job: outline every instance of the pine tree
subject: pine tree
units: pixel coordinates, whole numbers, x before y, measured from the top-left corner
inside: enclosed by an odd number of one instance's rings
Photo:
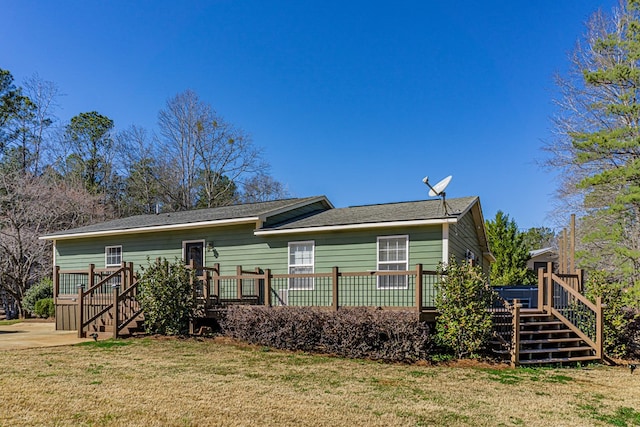
[[[498,211],[494,220],[486,220],[487,235],[490,249],[497,261],[491,265],[490,280],[492,285],[512,285],[531,284],[535,283],[535,278],[532,272],[527,269],[527,262],[530,258],[528,250],[525,244],[524,234],[519,231],[515,221],[501,211]]]

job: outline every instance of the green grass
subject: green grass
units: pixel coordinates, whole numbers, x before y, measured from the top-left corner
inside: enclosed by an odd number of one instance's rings
[[[107,339],[109,340],[88,341],[77,344],[75,346],[101,349],[111,349],[131,345],[134,341],[119,340]]]
[[[7,325],[11,325],[23,322],[25,321],[21,319],[13,319],[11,320],[0,320],[0,326]]]
[[[594,366],[585,369],[511,368],[474,361],[403,365],[270,350],[222,339],[146,339],[92,341],[72,346],[0,352],[0,426],[62,425],[113,426],[181,425],[245,426],[340,426],[345,425],[398,426],[640,426],[640,382],[625,369]]]

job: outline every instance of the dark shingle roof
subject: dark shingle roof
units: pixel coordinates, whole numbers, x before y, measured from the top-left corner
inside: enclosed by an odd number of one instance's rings
[[[145,215],[140,215],[114,220],[50,234],[43,238],[53,238],[57,236],[90,233],[96,233],[108,231],[138,229],[185,224],[233,219],[238,219],[267,216],[271,213],[305,204],[312,201],[326,199],[324,196],[297,198],[257,203],[236,205],[196,210]]]
[[[476,197],[467,197],[447,200],[447,214],[444,210],[440,199],[429,200],[349,207],[331,209],[302,218],[268,228],[263,228],[262,231],[280,230],[347,225],[424,220],[455,218],[469,209],[479,199]]]

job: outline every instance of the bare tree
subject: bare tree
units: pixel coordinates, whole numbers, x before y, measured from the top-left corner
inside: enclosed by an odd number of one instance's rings
[[[171,182],[164,183],[164,187],[177,209],[184,210],[197,206],[210,207],[231,203],[236,200],[233,196],[234,189],[246,179],[266,167],[251,140],[243,131],[226,122],[207,104],[200,100],[195,92],[188,90],[168,100],[166,106],[159,114],[159,147],[161,152],[167,155],[164,164],[171,173],[166,177],[179,184],[173,186]]]
[[[170,180],[163,178],[164,165],[156,154],[157,150],[152,146],[152,141],[145,129],[135,126],[131,127],[119,133],[116,138],[123,153],[122,169],[121,174],[124,178],[124,194],[123,207],[125,215],[153,213],[155,206],[165,202],[161,184]]]
[[[290,197],[290,193],[284,185],[269,175],[262,173],[258,173],[244,182],[242,196],[242,202],[249,203],[259,202],[282,199]]]
[[[26,80],[23,85],[25,94],[34,104],[33,116],[30,132],[32,140],[31,145],[31,167],[34,174],[38,175],[41,170],[44,154],[46,150],[52,148],[46,145],[51,142],[52,132],[57,121],[55,112],[59,106],[58,100],[61,95],[57,85],[53,82],[42,79],[36,74]]]
[[[102,208],[96,197],[89,194],[81,187],[74,187],[62,181],[46,176],[37,177],[20,173],[0,175],[0,287],[20,303],[25,291],[34,283],[51,273],[51,243],[38,239],[42,235],[63,229],[71,228],[104,219]]]

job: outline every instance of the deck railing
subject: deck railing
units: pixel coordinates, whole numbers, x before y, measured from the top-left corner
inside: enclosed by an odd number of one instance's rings
[[[236,275],[220,276],[220,267],[217,263],[211,268],[190,265],[201,273],[196,288],[196,296],[208,307],[242,303],[262,304],[268,306],[308,306],[332,308],[356,306],[427,310],[435,308],[435,284],[438,280],[440,272],[425,271],[419,263],[414,270],[396,271],[341,272],[338,267],[334,267],[331,272],[300,274],[274,274],[268,269],[264,270],[258,269],[247,271],[237,266]]]

